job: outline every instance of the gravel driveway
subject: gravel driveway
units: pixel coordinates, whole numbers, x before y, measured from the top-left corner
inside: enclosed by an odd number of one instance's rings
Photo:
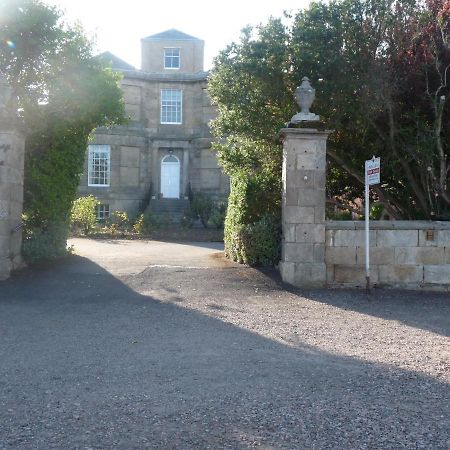
[[[302,291],[286,288],[274,274],[224,262],[216,245],[185,245],[181,248],[162,243],[103,243],[84,241],[82,254],[50,266],[25,270],[0,285],[0,449],[137,449],[146,448],[183,449],[260,448],[277,449],[450,449],[450,298],[448,294],[377,290],[370,298],[358,291]],[[176,259],[163,264],[164,252]],[[190,255],[196,255],[196,265],[191,265]],[[121,255],[121,245],[128,247]],[[157,252],[151,245],[161,245]]]

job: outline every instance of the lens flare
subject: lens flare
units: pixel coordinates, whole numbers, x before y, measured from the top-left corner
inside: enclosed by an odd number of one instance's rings
[[[6,43],[8,47],[13,49],[14,47],[15,49],[15,45],[14,42],[10,41],[11,40],[6,40]]]

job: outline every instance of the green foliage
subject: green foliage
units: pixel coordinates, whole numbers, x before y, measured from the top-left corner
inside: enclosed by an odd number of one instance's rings
[[[263,249],[254,240],[260,235],[258,225],[267,214],[279,217],[281,200],[281,167],[282,155],[281,146],[275,138],[279,130],[294,112],[293,100],[288,94],[286,87],[289,83],[290,64],[286,44],[288,33],[280,19],[270,19],[267,25],[258,27],[255,31],[250,28],[244,29],[240,42],[231,44],[217,56],[208,88],[212,101],[218,108],[219,114],[212,124],[213,133],[221,140],[214,147],[224,171],[230,175],[232,181],[225,223],[224,238],[227,255],[234,260],[254,264],[264,264],[277,262],[266,255]],[[279,246],[279,233],[272,234],[274,249]]]
[[[216,203],[213,211],[210,218],[210,222],[214,227],[218,229],[223,229],[226,216],[227,208],[227,204],[226,200],[221,202]]]
[[[280,178],[275,174],[271,176],[261,173],[251,178],[236,175],[232,180],[224,232],[225,254],[230,258],[241,263],[256,264],[277,264],[276,258],[279,253],[278,249],[280,245],[280,232],[270,232],[263,236],[261,226],[269,223],[267,217],[279,218],[281,209],[280,188]],[[260,243],[255,242],[258,237],[264,237],[264,241]]]
[[[86,236],[92,231],[92,229],[95,227],[97,219],[96,214],[96,207],[101,203],[92,195],[90,195],[85,197],[81,197],[75,200],[72,207],[70,220],[72,225],[72,227],[81,228]]]
[[[292,114],[293,108],[293,100],[286,95],[286,86],[290,72],[289,49],[285,46],[290,35],[280,19],[270,19],[267,24],[253,29],[249,27],[243,30],[240,41],[230,45],[218,55],[214,62],[215,66],[212,72],[208,87],[208,91],[219,112],[218,117],[213,122],[213,131],[216,136],[246,137],[257,141],[261,140],[266,141],[277,133],[279,129]]]
[[[225,252],[228,257],[238,262],[253,265],[268,266],[277,264],[280,259],[281,244],[281,224],[279,215],[266,213],[257,221],[250,224],[231,227],[226,228],[226,243]]]
[[[106,223],[107,223],[106,227],[111,234],[116,234],[117,232],[124,233],[130,229],[130,222],[127,212],[118,210],[113,212],[107,220]]]
[[[132,227],[133,231],[138,234],[145,234],[146,230],[144,215],[145,214],[139,214],[137,218]]]
[[[221,143],[216,148],[221,164],[230,176],[252,176],[259,171],[280,172],[281,154],[276,138],[278,131],[298,108],[293,102],[293,92],[303,76],[308,76],[317,88],[317,98],[313,108],[335,132],[330,137],[328,149],[329,163],[327,195],[340,203],[352,205],[354,199],[363,197],[363,169],[365,160],[377,155],[383,159],[383,185],[373,187],[374,200],[380,202],[390,215],[397,218],[419,218],[450,217],[449,162],[450,128],[445,126],[450,117],[450,84],[448,79],[450,28],[450,10],[446,2],[439,0],[420,2],[413,0],[337,0],[329,2],[314,2],[307,8],[293,15],[291,25],[286,28],[280,19],[270,19],[266,25],[244,30],[239,41],[231,44],[216,57],[208,89],[219,113],[212,130]]]
[[[184,213],[182,218],[181,219],[180,223],[182,227],[188,229],[192,228],[194,224],[198,217],[198,215],[194,213],[193,213],[192,209],[189,207]]]
[[[145,212],[139,215],[134,223],[132,228],[135,233],[142,235],[147,235],[152,231],[159,228],[159,224],[157,220],[150,211]]]
[[[59,222],[50,223],[45,227],[31,227],[25,220],[24,237],[22,249],[22,253],[25,259],[30,262],[35,262],[41,260],[67,256],[69,252],[67,248],[68,226],[66,223],[57,223]]]
[[[227,202],[215,200],[212,196],[205,193],[199,192],[192,192],[190,206],[189,208],[185,213],[181,221],[182,226],[186,228],[191,228],[197,219],[199,218],[204,228],[212,226],[218,229],[223,228],[227,209]]]
[[[326,219],[329,220],[352,220],[352,213],[349,211],[345,211],[347,210],[337,212],[333,210],[327,209],[326,212]]]
[[[213,199],[207,194],[200,192],[193,192],[193,199],[190,206],[190,210],[192,215],[199,218],[204,228],[207,228],[209,220],[213,213],[215,208],[215,204]]]
[[[58,251],[49,250],[48,257],[65,252],[66,244],[59,230],[65,227],[67,237],[71,210],[82,171],[89,136],[95,128],[124,122],[124,108],[118,76],[92,56],[92,44],[85,36],[79,27],[70,27],[63,22],[61,12],[36,0],[7,0],[0,4],[0,42],[12,41],[12,46],[0,46],[0,72],[4,73],[18,96],[26,131],[24,198],[24,211],[28,218],[29,236],[39,236],[39,240],[46,239],[49,233],[55,231],[54,245],[61,245]],[[45,257],[45,245],[40,255]]]
[[[380,220],[382,219],[382,215],[384,211],[384,208],[382,204],[380,203],[375,203],[371,205],[370,208],[369,216],[371,220]]]

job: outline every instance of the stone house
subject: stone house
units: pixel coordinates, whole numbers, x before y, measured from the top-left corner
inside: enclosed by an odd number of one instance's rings
[[[157,211],[165,204],[180,211],[186,206],[189,193],[199,191],[218,198],[226,197],[229,190],[229,179],[219,168],[215,154],[211,150],[211,137],[208,124],[215,114],[206,91],[208,73],[203,69],[204,51],[204,41],[173,29],[141,39],[142,67],[140,71],[108,52],[100,56],[110,61],[113,68],[123,74],[121,85],[124,97],[126,112],[130,119],[126,126],[116,126],[110,129],[102,128],[97,129],[92,142],[87,149],[85,166],[78,192],[79,196],[93,194],[102,202],[98,209],[98,218],[103,219],[116,210],[123,210],[133,215],[147,207]]]

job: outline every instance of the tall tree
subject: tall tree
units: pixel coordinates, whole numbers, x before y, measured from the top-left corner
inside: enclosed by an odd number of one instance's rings
[[[220,113],[213,128],[217,136],[226,140],[219,148],[220,157],[226,169],[235,159],[236,167],[245,166],[248,151],[239,141],[265,140],[275,150],[274,137],[278,129],[296,110],[291,100],[294,88],[306,74],[316,83],[318,97],[314,108],[323,118],[327,126],[336,130],[331,136],[328,149],[329,163],[328,196],[336,202],[348,202],[363,195],[363,161],[375,154],[383,157],[383,184],[375,188],[376,197],[394,218],[421,218],[450,217],[448,148],[449,142],[448,130],[443,125],[449,117],[448,100],[449,52],[449,1],[429,0],[424,3],[412,0],[336,0],[314,3],[294,16],[290,27],[283,26],[280,20],[273,19],[266,25],[246,32],[239,43],[231,45],[218,56],[212,76],[210,91]],[[261,155],[261,160],[268,161],[267,156],[252,145],[253,152]],[[266,50],[258,55],[257,48]]]
[[[92,43],[88,40],[79,26],[70,26],[64,23],[62,13],[54,7],[49,6],[38,0],[5,0],[0,6],[0,71],[5,74],[18,96],[20,110],[25,124],[26,140],[24,209],[27,219],[28,231],[24,248],[38,257],[57,255],[65,253],[69,214],[83,168],[83,163],[89,135],[97,127],[121,123],[124,119],[124,109],[118,76],[93,56]]]
[[[290,64],[286,43],[288,36],[287,31],[280,19],[271,19],[267,25],[259,27],[255,30],[250,28],[243,30],[240,42],[232,44],[219,54],[215,61],[215,68],[209,81],[208,90],[213,102],[217,105],[219,114],[212,124],[214,134],[222,139],[215,147],[221,164],[232,180],[228,211],[225,223],[225,251],[230,258],[248,263],[274,263],[278,257],[278,239],[277,224],[280,213],[281,197],[281,150],[274,137],[292,110],[292,101],[286,94]],[[267,242],[266,248],[256,252],[252,251],[253,244],[257,239],[250,234],[263,227],[250,227],[261,220],[265,223],[272,223],[275,231],[264,238]]]
[[[438,151],[437,142],[443,138],[442,131],[436,134],[435,130],[439,122],[438,116],[431,112],[435,109],[427,83],[433,92],[445,93],[444,69],[446,65],[444,53],[431,50],[438,39],[438,33],[431,37],[436,26],[441,30],[438,11],[414,1],[388,1],[368,0],[356,2],[336,2],[329,5],[313,4],[310,9],[297,14],[293,34],[297,67],[316,74],[324,80],[321,89],[318,108],[327,119],[329,125],[339,131],[332,136],[328,153],[342,175],[346,173],[362,186],[361,168],[364,160],[375,154],[381,155],[383,160],[383,186],[375,188],[378,197],[393,216],[399,218],[429,218],[448,215],[448,203],[445,199],[446,182],[441,177],[441,195],[435,188],[433,194],[427,170]],[[331,43],[340,40],[334,48],[320,49],[321,59],[314,58],[313,44],[322,38],[323,29],[332,34]],[[333,21],[327,21],[316,12],[323,11],[328,14],[331,9],[336,13]],[[419,56],[423,52],[435,55],[427,61]],[[354,184],[347,178],[347,185]]]

